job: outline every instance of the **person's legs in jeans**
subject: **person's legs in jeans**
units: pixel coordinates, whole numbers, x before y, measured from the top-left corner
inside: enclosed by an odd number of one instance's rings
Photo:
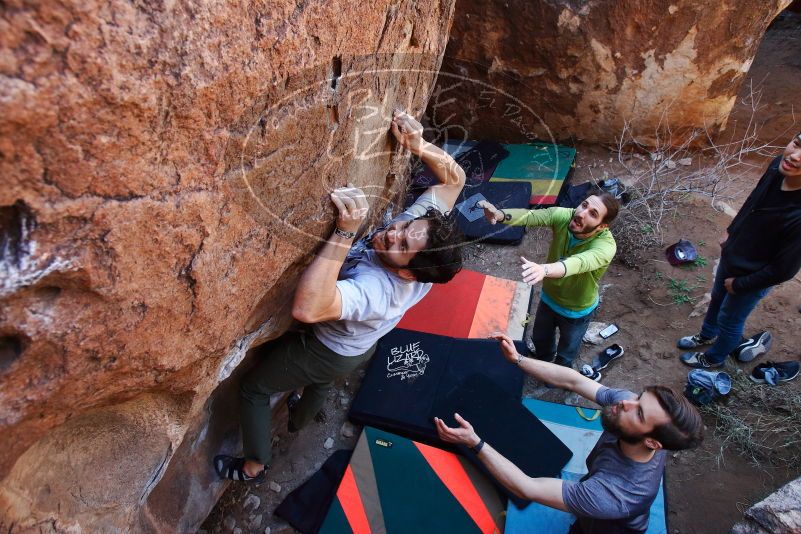
[[[724,284],[727,274],[723,266],[719,264],[713,283],[710,302],[704,319],[700,334],[703,338],[710,339],[717,337],[719,333],[718,320],[718,316],[720,308],[727,293]]]
[[[571,367],[574,360],[578,354],[583,337],[587,330],[593,313],[591,313],[579,318],[570,318],[558,315],[557,323],[559,330],[559,339],[555,363],[565,366]]]
[[[556,339],[557,320],[558,316],[548,305],[540,300],[536,313],[532,330],[532,341],[534,345],[537,359],[550,362],[554,359],[557,350]]]
[[[248,372],[241,385],[241,420],[244,456],[249,462],[268,466],[271,459],[271,420],[270,397],[273,393],[311,387],[308,399],[305,392],[294,412],[301,408],[300,418],[292,418],[294,426],[301,420],[304,424],[315,415],[322,405],[331,382],[339,376],[345,375],[372,354],[373,348],[366,355],[350,358],[337,355],[323,346],[311,334],[291,333],[281,338],[274,344],[267,347],[263,354],[256,355],[260,360],[253,369]]]
[[[718,337],[716,341],[704,354],[706,361],[712,364],[720,364],[741,343],[744,326],[748,317],[761,299],[769,292],[769,288],[740,294],[730,294],[726,292],[722,299],[716,319],[716,324],[718,332]],[[705,328],[707,323],[705,319]]]

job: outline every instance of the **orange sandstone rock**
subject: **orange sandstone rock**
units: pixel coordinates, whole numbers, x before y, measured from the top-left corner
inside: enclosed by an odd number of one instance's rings
[[[387,134],[392,107],[397,103],[418,115],[424,110],[438,71],[452,17],[453,2],[250,1],[227,3],[45,0],[37,3],[9,0],[0,11],[0,451],[0,524],[3,528],[99,531],[122,530],[190,531],[201,522],[223,488],[209,466],[213,451],[236,440],[236,384],[228,379],[252,345],[281,333],[288,323],[287,307],[296,279],[319,241],[332,230],[333,210],[326,193],[348,180],[368,190],[376,214],[395,193],[406,158],[395,151]]]
[[[459,0],[438,86],[442,96],[431,100],[429,111],[450,119],[451,129],[462,126],[471,138],[523,142],[536,138],[545,140],[580,139],[591,142],[615,143],[627,126],[641,142],[655,144],[658,129],[664,141],[669,126],[676,144],[691,130],[706,128],[713,136],[725,129],[729,113],[769,22],[791,1],[727,0],[694,0],[559,2],[516,0]],[[458,100],[445,103],[457,92]]]

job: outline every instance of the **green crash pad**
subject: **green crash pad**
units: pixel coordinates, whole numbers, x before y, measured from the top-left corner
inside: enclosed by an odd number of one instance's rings
[[[509,152],[509,156],[500,161],[491,178],[490,182],[515,181],[525,181],[531,183],[532,189],[530,205],[554,205],[575,158],[576,152],[574,148],[548,143],[535,142],[530,144],[506,144],[502,147]]]

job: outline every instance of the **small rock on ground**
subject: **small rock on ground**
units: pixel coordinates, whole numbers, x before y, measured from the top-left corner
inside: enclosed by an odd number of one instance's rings
[[[274,481],[270,481],[269,484],[269,489],[277,493],[280,493],[281,489],[281,485]]]
[[[224,518],[223,523],[223,527],[225,532],[233,532],[236,526],[236,521],[234,517],[229,515]]]
[[[351,423],[346,421],[342,426],[340,432],[342,436],[346,438],[350,438],[355,435],[355,431],[354,427]]]
[[[255,510],[259,508],[261,501],[258,496],[253,494],[249,494],[246,498],[243,504],[243,510]]]
[[[253,532],[260,527],[263,519],[263,514],[258,514],[258,515],[250,517],[248,523],[249,532]]]
[[[333,448],[334,444],[334,439],[330,437],[328,437],[325,441],[323,445],[323,446],[325,449],[329,449]]]

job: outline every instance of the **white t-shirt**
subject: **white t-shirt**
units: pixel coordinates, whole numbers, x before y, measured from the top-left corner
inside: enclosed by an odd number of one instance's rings
[[[342,313],[340,319],[312,324],[312,329],[318,340],[331,350],[343,356],[357,356],[364,353],[383,336],[395,327],[408,309],[421,300],[431,288],[431,283],[404,280],[383,266],[374,250],[365,248],[370,236],[353,245],[340,271],[337,284],[342,300]],[[413,205],[393,219],[391,223],[415,219],[432,207],[444,212],[444,207],[430,189],[419,197]]]

